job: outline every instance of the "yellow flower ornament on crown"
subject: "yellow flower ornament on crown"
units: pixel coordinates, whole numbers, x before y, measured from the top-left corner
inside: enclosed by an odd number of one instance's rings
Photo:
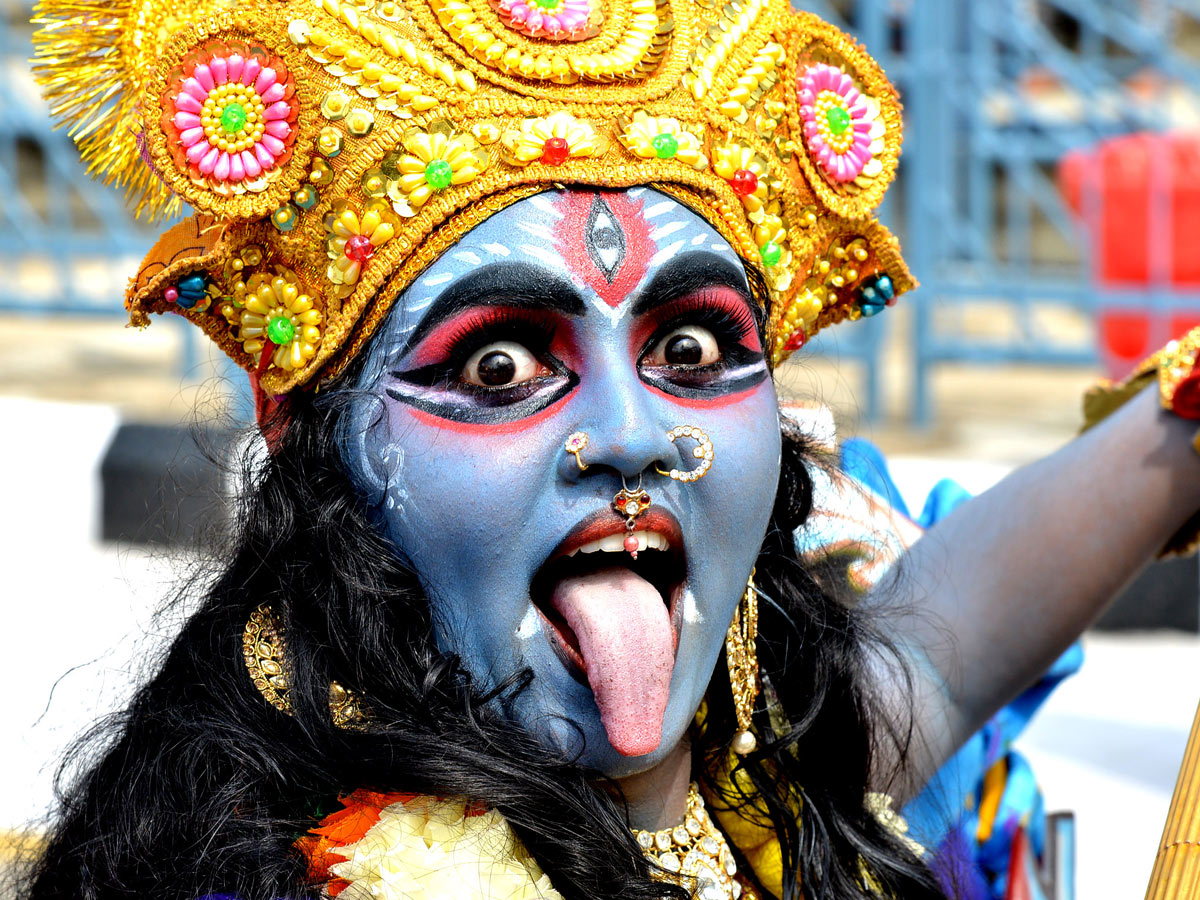
[[[877,313],[914,285],[894,239],[873,215],[895,173],[901,142],[901,113],[894,90],[874,60],[840,30],[779,0],[269,0],[244,5],[222,0],[137,0],[97,6],[84,0],[42,0],[36,11],[37,72],[56,115],[67,122],[92,170],[127,190],[141,213],[154,217],[190,205],[194,214],[162,235],[131,282],[126,301],[132,324],[148,325],[150,313],[178,313],[198,325],[273,396],[336,376],[369,339],[398,295],[439,255],[490,214],[539,191],[577,184],[616,189],[645,184],[669,194],[711,222],[760,278],[771,359],[777,365],[826,325]]]

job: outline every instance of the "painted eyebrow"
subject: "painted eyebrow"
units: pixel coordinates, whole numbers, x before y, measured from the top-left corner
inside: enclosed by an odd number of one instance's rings
[[[727,258],[705,251],[693,251],[675,257],[660,268],[633,307],[632,314],[637,316],[706,287],[722,286],[735,290],[754,312],[756,305],[751,297],[746,274],[741,266]]]
[[[573,316],[583,315],[584,303],[570,281],[540,268],[521,262],[493,263],[475,270],[456,280],[437,297],[426,314],[407,339],[400,355],[404,356],[442,322],[467,309],[482,306],[501,306],[526,309],[549,309]]]

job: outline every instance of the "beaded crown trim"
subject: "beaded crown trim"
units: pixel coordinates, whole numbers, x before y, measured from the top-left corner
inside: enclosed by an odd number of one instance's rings
[[[766,282],[771,362],[778,364],[825,326],[876,314],[914,285],[894,239],[873,215],[894,175],[901,145],[901,110],[894,90],[874,60],[838,29],[779,0],[266,0],[244,5],[227,0],[41,0],[35,12],[37,71],[55,115],[68,124],[93,172],[126,188],[142,215],[170,214],[186,201],[197,213],[162,236],[131,283],[126,302],[132,324],[147,325],[151,312],[184,314],[274,395],[338,374],[376,329],[396,296],[438,255],[491,213],[538,191],[569,185],[620,188],[647,184],[670,194],[710,221]]]

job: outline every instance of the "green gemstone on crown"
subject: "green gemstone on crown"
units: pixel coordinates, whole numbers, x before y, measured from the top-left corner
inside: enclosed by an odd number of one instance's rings
[[[443,190],[451,184],[453,173],[451,165],[446,160],[435,159],[427,164],[425,168],[425,180],[430,187],[436,190]]]
[[[247,112],[241,103],[233,102],[227,105],[221,113],[220,122],[221,127],[224,132],[231,135],[236,134],[243,129],[247,121]]]
[[[826,119],[831,133],[835,135],[843,135],[851,125],[851,116],[848,110],[841,106],[834,106],[829,109],[826,114]]]
[[[267,326],[267,337],[275,344],[281,346],[288,344],[295,338],[296,327],[289,317],[278,315],[270,319]]]
[[[669,159],[674,157],[677,153],[679,148],[678,141],[672,134],[664,132],[657,135],[652,139],[651,143],[655,150],[657,158],[662,159]]]

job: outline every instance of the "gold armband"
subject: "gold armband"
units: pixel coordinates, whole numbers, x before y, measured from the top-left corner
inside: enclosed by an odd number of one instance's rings
[[[1200,370],[1196,369],[1200,355],[1200,325],[1179,339],[1170,341],[1166,346],[1139,364],[1132,374],[1119,383],[1103,379],[1087,391],[1083,397],[1084,432],[1101,422],[1152,383],[1157,380],[1162,408],[1184,419],[1200,420]],[[1200,512],[1196,513],[1167,543],[1159,553],[1162,558],[1191,554],[1200,548]],[[1200,429],[1192,438],[1193,447],[1200,453]]]

